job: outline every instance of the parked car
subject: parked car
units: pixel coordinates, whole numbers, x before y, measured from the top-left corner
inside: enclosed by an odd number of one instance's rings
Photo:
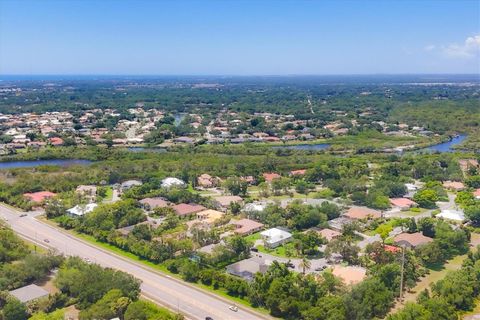
[[[236,312],[238,311],[238,307],[234,305],[233,305],[229,307],[230,310]]]

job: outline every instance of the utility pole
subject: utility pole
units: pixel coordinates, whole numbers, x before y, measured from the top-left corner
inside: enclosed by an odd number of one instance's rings
[[[402,246],[402,256],[401,273],[400,291],[399,299],[401,303],[403,299],[403,291],[404,273],[405,255],[405,246]]]

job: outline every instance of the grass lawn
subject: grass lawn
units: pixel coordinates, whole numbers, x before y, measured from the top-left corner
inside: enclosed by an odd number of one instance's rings
[[[425,212],[426,211],[428,210],[426,209],[421,208],[420,211],[414,211],[410,210],[406,211],[403,211],[403,213],[410,217],[414,217],[419,215]]]
[[[425,289],[428,289],[432,283],[434,283],[444,278],[446,274],[450,271],[456,270],[460,269],[463,261],[466,257],[466,255],[460,255],[462,256],[457,256],[450,260],[445,263],[442,268],[435,268],[435,270],[430,270],[430,273],[420,280],[417,284],[411,291],[405,294],[405,301],[415,301],[418,294]]]
[[[48,313],[41,312],[33,314],[29,319],[38,320],[50,319],[51,320],[60,320],[65,318],[66,307],[61,309],[58,309],[52,312]]]
[[[244,238],[248,241],[255,242],[256,240],[260,240],[261,239],[261,235],[260,232],[256,232],[258,233],[254,233],[247,236]]]
[[[31,252],[36,252],[42,254],[47,253],[47,249],[46,249],[43,247],[37,245],[29,241],[22,238],[23,242],[28,246],[29,250],[33,251]]]
[[[264,247],[263,245],[257,246],[258,251],[261,252],[269,254],[283,258],[293,258],[297,257],[295,255],[296,251],[293,245],[293,243],[286,243],[274,249],[269,249]]]
[[[107,201],[111,201],[113,197],[113,189],[111,187],[107,187],[106,192],[104,199],[105,200]]]

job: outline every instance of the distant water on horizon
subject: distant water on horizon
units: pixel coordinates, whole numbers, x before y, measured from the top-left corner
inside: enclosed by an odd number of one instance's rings
[[[142,81],[206,81],[227,82],[233,80],[241,82],[244,81],[253,81],[277,83],[290,82],[307,82],[328,84],[341,83],[349,84],[360,83],[389,83],[393,84],[424,83],[480,83],[480,74],[374,74],[370,74],[356,75],[249,75],[244,76],[242,75],[0,75],[0,83],[3,81],[111,81],[127,81],[131,80]]]

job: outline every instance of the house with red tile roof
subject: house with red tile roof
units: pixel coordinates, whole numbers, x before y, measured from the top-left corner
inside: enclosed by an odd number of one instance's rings
[[[418,205],[417,203],[407,198],[390,198],[389,200],[391,205],[394,207],[400,208],[402,210],[407,210]]]
[[[193,215],[198,212],[206,210],[204,206],[196,204],[188,204],[183,203],[172,206],[172,207],[177,214],[178,215],[182,217],[190,216]]]
[[[280,174],[274,173],[263,173],[263,176],[266,182],[271,182],[275,179],[277,179],[281,177]]]
[[[415,248],[429,243],[433,241],[433,239],[429,237],[425,236],[422,233],[418,232],[416,233],[402,233],[398,235],[394,238],[394,242],[396,245],[409,247],[410,248]]]
[[[347,212],[343,215],[346,217],[353,220],[373,219],[377,219],[382,217],[382,215],[379,211],[365,207],[362,207],[354,206],[350,208],[349,208]]]
[[[23,194],[23,196],[31,201],[36,203],[40,203],[49,198],[56,196],[56,193],[51,192],[47,191],[39,191],[41,192],[27,193]]]
[[[64,142],[62,138],[57,137],[53,137],[48,139],[50,144],[53,146],[59,146],[63,145]]]

